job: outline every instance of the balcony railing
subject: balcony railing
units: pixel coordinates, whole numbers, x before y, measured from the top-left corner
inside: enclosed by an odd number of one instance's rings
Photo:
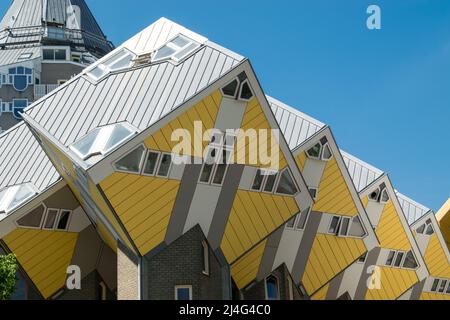
[[[57,84],[40,84],[38,85],[34,85],[34,96],[35,100],[38,100],[47,94],[59,87],[59,85]]]

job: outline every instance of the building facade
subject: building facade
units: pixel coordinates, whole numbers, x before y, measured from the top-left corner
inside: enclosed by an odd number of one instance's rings
[[[112,50],[113,46],[106,38],[84,0],[59,0],[55,1],[39,0],[14,0],[0,23],[0,130],[7,130],[22,120],[21,114],[26,107],[53,90],[80,72],[87,66]]]
[[[367,299],[386,300],[423,298],[422,292],[447,290],[446,261],[448,250],[438,225],[446,222],[444,213],[435,220],[429,210],[398,193],[383,172],[340,150],[331,129],[326,125],[266,95],[249,60],[165,18],[161,18],[113,51],[100,29],[101,42],[93,44],[88,36],[83,43],[91,66],[72,61],[50,64],[52,71],[40,79],[51,82],[75,63],[81,68],[75,75],[19,113],[25,121],[0,134],[0,245],[2,252],[15,254],[20,266],[20,279],[17,291],[22,299],[217,300],[276,300]],[[42,3],[42,28],[57,33],[79,21],[70,15],[62,19],[47,8],[58,1],[24,1],[14,1],[3,21],[16,21],[16,15],[33,3]],[[95,22],[83,1],[63,1],[85,27]],[[44,54],[46,36],[38,41],[40,54]],[[433,234],[428,234],[428,219],[433,226]],[[67,54],[76,48],[76,44],[69,44]]]

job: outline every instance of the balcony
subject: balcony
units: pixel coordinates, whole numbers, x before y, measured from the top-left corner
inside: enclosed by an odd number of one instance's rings
[[[38,100],[54,90],[60,86],[57,84],[40,84],[38,85],[34,85],[34,95],[35,101]]]

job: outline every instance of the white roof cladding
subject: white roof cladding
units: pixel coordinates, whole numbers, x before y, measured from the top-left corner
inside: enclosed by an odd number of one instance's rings
[[[22,121],[21,123],[0,135],[0,190],[7,187],[27,183],[31,183],[41,192],[48,188],[60,179],[60,176],[26,124]]]
[[[85,47],[90,51],[101,55],[105,54],[113,49],[112,44],[107,40],[105,36],[84,0],[14,0],[0,23],[0,46],[4,47],[14,45],[27,45],[39,43],[46,40],[47,27],[66,32],[65,37],[63,40],[58,35],[57,41],[70,43],[78,47]],[[54,38],[50,41],[56,41]]]
[[[351,176],[356,188],[359,192],[363,190],[384,174],[384,172],[373,166],[341,150],[341,153],[350,175]]]
[[[28,108],[25,113],[35,121],[54,138],[67,147],[95,128],[106,125],[125,121],[142,131],[153,125],[165,116],[237,66],[244,58],[208,41],[203,37],[185,29],[175,23],[163,18],[158,21],[88,68],[84,72]],[[124,47],[136,54],[140,54],[157,49],[168,40],[180,32],[201,42],[205,45],[178,65],[167,61],[130,68],[111,73],[104,79],[99,82],[93,82],[85,73],[107,60]]]
[[[8,49],[0,50],[0,66],[5,66],[19,63],[36,59],[41,57],[41,48],[37,46],[31,47],[24,47]],[[25,59],[21,59],[21,54],[27,54],[30,53],[31,55]]]
[[[291,150],[295,149],[315,134],[326,126],[326,125],[303,113],[271,97],[267,96],[268,101],[279,124],[281,132],[283,132]]]
[[[430,209],[398,192],[397,191],[397,196],[400,203],[402,207],[409,224],[411,225],[432,210]]]

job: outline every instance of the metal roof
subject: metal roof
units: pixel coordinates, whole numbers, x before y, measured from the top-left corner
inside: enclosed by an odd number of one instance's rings
[[[189,99],[220,78],[239,64],[243,58],[237,60],[238,55],[232,54],[209,42],[204,42],[205,46],[177,65],[167,61],[119,71],[111,74],[105,79],[97,83],[91,81],[85,73],[75,78],[26,110],[26,114],[32,118],[54,137],[67,147],[96,127],[126,121],[140,130],[145,130]],[[163,18],[125,44],[94,64],[86,70],[96,67],[123,47],[133,50],[138,54],[144,51],[155,49],[162,44],[180,29],[178,25]],[[205,39],[190,32],[194,40]]]
[[[22,122],[0,135],[0,190],[4,188],[29,182],[33,183],[38,190],[42,192],[60,179],[60,176],[51,162],[26,124]]]
[[[432,210],[422,205],[402,194],[398,192],[397,193],[397,197],[403,209],[405,215],[408,221],[409,225],[411,225]]]
[[[27,47],[11,48],[0,50],[0,66],[5,66],[25,61],[33,60],[38,58],[41,57],[41,48],[38,46],[34,46],[30,47]],[[30,57],[24,60],[20,60],[21,55],[26,53],[31,53]]]
[[[303,113],[271,97],[267,96],[268,101],[279,124],[281,132],[283,132],[291,150],[295,149],[300,145],[326,126],[326,125]]]
[[[358,192],[362,191],[379,178],[385,173],[377,168],[341,150],[341,153],[350,175]]]
[[[4,46],[34,43],[39,43],[46,39],[47,28],[55,27],[64,32],[64,37],[63,41],[79,47],[85,47],[90,51],[97,52],[102,55],[110,52],[113,48],[112,44],[107,40],[105,36],[84,0],[14,0],[0,23],[0,45]],[[76,14],[79,7],[79,15]],[[59,34],[58,41],[61,41],[60,36]]]

